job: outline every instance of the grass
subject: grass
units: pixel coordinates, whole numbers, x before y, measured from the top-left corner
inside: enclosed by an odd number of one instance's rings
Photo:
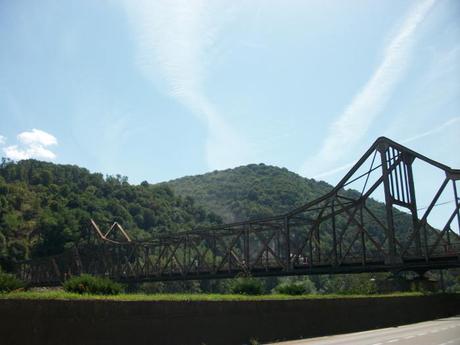
[[[276,294],[252,296],[229,294],[182,294],[178,293],[174,294],[123,294],[111,296],[107,295],[102,295],[79,294],[53,290],[55,291],[43,291],[39,292],[31,291],[16,291],[0,294],[0,299],[34,299],[57,300],[96,300],[119,301],[212,301],[252,301],[275,300],[292,300],[315,299],[331,299],[338,298],[342,299],[353,298],[382,298],[408,296],[421,296],[424,294],[418,292],[386,294],[366,295],[342,295],[332,294],[324,295],[316,294],[295,296]]]

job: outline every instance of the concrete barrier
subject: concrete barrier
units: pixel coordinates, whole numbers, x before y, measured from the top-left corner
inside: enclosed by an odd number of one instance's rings
[[[227,345],[249,344],[251,339],[264,342],[328,335],[401,325],[460,314],[460,295],[443,295],[400,297],[324,299],[271,301],[168,302],[164,301],[152,302],[137,302],[81,300],[0,300],[0,345],[26,344],[67,345],[141,345],[145,344],[174,345],[211,345],[218,344]]]

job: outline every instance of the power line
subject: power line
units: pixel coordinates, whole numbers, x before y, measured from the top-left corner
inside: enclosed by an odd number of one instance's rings
[[[444,205],[455,201],[455,199],[454,199],[447,201],[438,203],[433,206],[434,207]],[[425,206],[427,207],[417,208],[417,211],[424,210],[428,208],[430,206]]]

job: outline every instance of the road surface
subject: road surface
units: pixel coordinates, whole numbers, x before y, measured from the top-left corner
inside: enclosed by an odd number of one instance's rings
[[[276,345],[460,345],[460,316],[449,318],[390,328],[340,335],[317,338],[276,343]]]

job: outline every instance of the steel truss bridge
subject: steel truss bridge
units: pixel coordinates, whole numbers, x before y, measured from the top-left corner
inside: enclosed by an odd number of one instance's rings
[[[16,274],[31,285],[57,285],[70,276],[86,273],[109,277],[117,281],[132,282],[228,278],[238,275],[271,276],[349,273],[390,271],[397,272],[410,270],[423,274],[426,270],[460,267],[460,198],[460,171],[430,159],[382,136],[367,151],[335,187],[323,196],[285,214],[259,219],[176,233],[162,234],[147,242],[135,242],[117,222],[105,233],[92,221],[96,241],[79,244],[59,255],[20,262]],[[434,170],[441,178],[438,186],[426,186],[426,177],[415,172],[421,165]],[[435,187],[423,207],[418,205],[417,193],[428,187]],[[441,204],[444,212],[435,217],[437,225],[432,225],[431,219]],[[376,203],[375,198],[385,201]]]

